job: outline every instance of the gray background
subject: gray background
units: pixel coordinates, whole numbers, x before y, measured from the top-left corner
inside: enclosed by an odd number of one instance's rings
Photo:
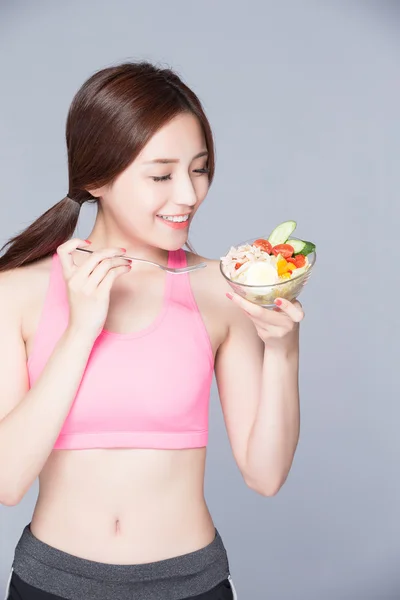
[[[318,245],[318,266],[302,297],[307,316],[302,326],[302,435],[290,477],[278,496],[267,500],[246,489],[231,455],[214,386],[212,399],[210,444],[206,488],[209,506],[226,543],[240,599],[309,600],[385,600],[400,597],[399,412],[394,386],[397,361],[395,342],[399,337],[398,297],[400,257],[396,227],[400,215],[397,197],[400,181],[398,161],[400,147],[399,2],[212,1],[190,2],[154,0],[150,2],[80,0],[29,2],[0,3],[0,191],[0,243],[25,226],[64,195],[67,185],[64,139],[65,116],[74,92],[94,70],[127,59],[147,58],[175,68],[200,96],[213,126],[217,145],[217,179],[193,226],[192,240],[198,252],[218,258],[232,243],[267,233],[280,221],[296,218],[299,236],[313,239]],[[5,585],[14,547],[23,527],[30,519],[37,492],[36,485],[16,508],[0,507],[0,586]],[[78,234],[87,234],[94,214],[88,208],[84,210]]]

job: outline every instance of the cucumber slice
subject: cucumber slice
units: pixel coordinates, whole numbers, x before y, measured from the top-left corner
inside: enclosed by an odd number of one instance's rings
[[[276,245],[285,243],[287,239],[288,239],[295,229],[298,224],[294,221],[287,221],[282,223],[275,228],[270,235],[268,239],[272,246],[276,246]]]
[[[290,245],[294,248],[294,254],[302,254],[302,250],[306,247],[306,242],[298,239],[291,239],[289,238],[286,243]]]
[[[301,254],[305,256],[306,256],[311,253],[314,252],[316,247],[314,243],[308,241],[296,240],[292,240],[289,238],[286,243],[291,245],[294,249],[294,255]]]

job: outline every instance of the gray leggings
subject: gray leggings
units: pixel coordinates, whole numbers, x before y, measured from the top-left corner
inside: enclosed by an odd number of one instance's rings
[[[12,598],[12,575],[16,584],[31,586],[37,590],[67,600],[179,600],[198,596],[211,599],[236,600],[237,596],[230,576],[228,560],[224,545],[217,529],[214,540],[204,548],[187,554],[151,563],[132,565],[120,565],[96,562],[80,558],[64,552],[42,542],[33,536],[27,524],[17,545],[5,599]],[[223,591],[224,584],[228,579],[231,590]],[[213,589],[217,590],[221,585],[221,595],[213,595]]]

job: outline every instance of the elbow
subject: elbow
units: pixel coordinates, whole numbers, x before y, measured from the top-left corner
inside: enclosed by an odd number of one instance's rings
[[[247,476],[245,476],[244,479],[246,484],[248,488],[260,495],[264,497],[272,497],[277,495],[279,491],[282,487],[285,481],[285,478],[276,479],[270,478],[263,481]]]
[[[9,507],[18,505],[21,501],[24,495],[20,490],[15,490],[11,489],[11,486],[1,487],[0,496],[0,505],[7,506]]]
[[[22,499],[23,498],[19,496],[5,495],[1,495],[0,498],[0,505],[10,507],[18,505]]]

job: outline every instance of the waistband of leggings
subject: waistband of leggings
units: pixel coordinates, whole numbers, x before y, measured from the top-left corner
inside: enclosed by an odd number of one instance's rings
[[[215,537],[211,543],[201,549],[182,555],[150,563],[128,565],[103,563],[77,557],[44,543],[34,536],[28,524],[24,529],[15,550],[13,568],[16,574],[27,583],[50,593],[57,594],[61,597],[88,600],[92,597],[99,600],[107,598],[117,591],[117,598],[134,597],[154,600],[164,597],[173,598],[172,590],[176,590],[176,599],[203,593],[217,585],[229,576],[229,566],[226,550],[219,532],[215,528]]]

